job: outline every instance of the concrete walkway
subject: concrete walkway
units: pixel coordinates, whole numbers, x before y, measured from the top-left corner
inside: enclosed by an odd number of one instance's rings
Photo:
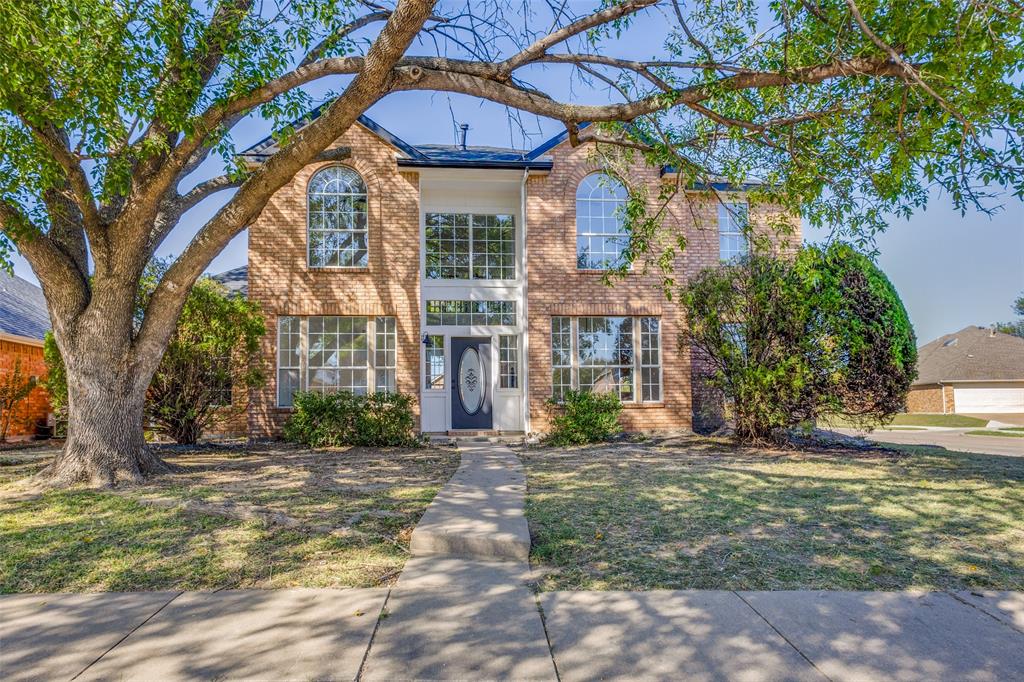
[[[465,448],[462,467],[431,505],[413,536],[415,551],[394,588],[32,595],[0,595],[0,680],[166,680],[225,679],[296,680],[520,679],[572,681],[597,679],[692,680],[1024,680],[1024,592],[951,593],[658,591],[644,592],[532,592],[530,568],[520,552],[528,537],[521,500],[526,486],[520,462],[506,447]]]

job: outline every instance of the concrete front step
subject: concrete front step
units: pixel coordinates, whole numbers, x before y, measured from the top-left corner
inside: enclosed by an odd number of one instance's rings
[[[462,462],[456,473],[437,495],[412,533],[411,551],[414,556],[433,555],[464,557],[492,560],[528,561],[530,546],[530,536],[524,513],[524,501],[526,481],[522,465],[511,449],[499,444],[470,442],[460,444]]]

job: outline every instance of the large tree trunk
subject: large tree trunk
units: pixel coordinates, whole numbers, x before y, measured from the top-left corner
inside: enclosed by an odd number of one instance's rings
[[[48,485],[63,486],[82,482],[98,486],[110,486],[122,482],[140,482],[152,474],[170,471],[172,467],[164,462],[146,446],[143,431],[145,392],[153,372],[154,362],[138,362],[131,348],[128,330],[113,330],[104,316],[90,317],[99,324],[90,324],[88,318],[78,325],[71,343],[59,343],[66,368],[68,388],[68,431],[64,449],[39,476]]]

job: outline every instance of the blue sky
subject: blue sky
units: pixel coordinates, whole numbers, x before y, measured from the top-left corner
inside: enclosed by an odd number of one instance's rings
[[[935,195],[927,207],[908,220],[893,217],[888,230],[877,238],[878,262],[896,286],[910,314],[920,343],[971,324],[985,324],[1011,318],[1010,303],[1024,288],[1024,202],[1007,196],[1002,199],[1003,209],[991,217],[981,213],[958,214],[945,196]],[[563,129],[559,123],[523,115],[520,125],[514,125],[504,107],[462,96],[431,93],[397,93],[377,103],[367,115],[411,143],[454,143],[456,123],[470,124],[469,144],[531,147]],[[642,59],[658,56],[666,22],[654,13],[640,19],[627,34],[613,45],[615,56]],[[587,102],[607,101],[610,96],[604,89],[589,89],[578,82],[569,82],[561,66],[530,73],[530,82],[557,97]],[[179,254],[197,229],[224,200],[212,198],[191,211],[161,248],[160,256]],[[243,232],[211,264],[209,272],[219,272],[246,263],[247,237]],[[236,128],[233,135],[237,147],[243,149],[269,133],[268,123],[251,117]],[[334,80],[309,89],[314,98],[322,97],[329,87],[338,88],[343,82]],[[14,262],[16,273],[35,282],[28,264],[18,256]],[[196,181],[218,172],[215,164],[209,163],[196,174]],[[829,235],[805,231],[805,240],[812,242],[823,240]],[[429,49],[413,47],[409,53],[429,53]]]

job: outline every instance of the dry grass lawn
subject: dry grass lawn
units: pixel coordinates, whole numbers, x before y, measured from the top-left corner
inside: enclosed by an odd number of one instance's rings
[[[310,586],[323,587],[375,586],[392,582],[406,561],[409,534],[431,500],[458,465],[458,453],[452,449],[353,449],[315,452],[281,443],[251,448],[212,447],[164,451],[164,456],[183,470],[143,485],[119,490],[77,489],[37,492],[27,477],[42,467],[53,452],[37,450],[0,452],[0,592],[110,591]]]
[[[949,589],[990,588],[1024,590],[1024,458],[953,453],[933,448],[908,446],[896,454],[882,451],[767,451],[737,448],[720,440],[690,438],[565,449],[530,448],[521,454],[528,473],[527,513],[533,537],[532,559],[546,575],[541,589],[834,589],[885,590],[909,588]]]

